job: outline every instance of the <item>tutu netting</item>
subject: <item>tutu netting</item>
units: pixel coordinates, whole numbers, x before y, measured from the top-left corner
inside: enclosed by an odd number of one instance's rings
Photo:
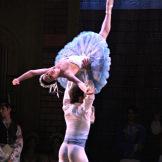
[[[55,64],[62,59],[68,59],[69,57],[76,56],[86,56],[90,58],[90,70],[89,70],[85,73],[86,72],[81,72],[76,76],[83,78],[81,75],[84,75],[84,79],[86,74],[88,78],[88,79],[92,80],[94,84],[95,88],[95,92],[96,94],[100,92],[102,88],[106,85],[108,77],[109,77],[109,73],[111,61],[110,56],[109,58],[110,51],[106,42],[102,37],[102,36],[97,33],[91,32],[82,32],[70,42],[64,46],[64,48],[60,50],[55,60]],[[58,78],[58,82],[60,83],[62,87],[66,88],[67,83],[67,79],[65,78]]]

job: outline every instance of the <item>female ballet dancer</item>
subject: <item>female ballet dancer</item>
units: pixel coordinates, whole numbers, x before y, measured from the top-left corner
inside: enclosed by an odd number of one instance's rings
[[[64,116],[66,124],[66,131],[65,135],[64,140],[59,150],[59,162],[88,162],[88,160],[87,156],[85,152],[85,145],[89,134],[90,128],[91,123],[93,123],[95,119],[95,115],[94,108],[92,105],[95,97],[94,93],[90,95],[88,95],[84,94],[81,90],[75,83],[68,81],[67,86],[65,90],[63,102],[63,106]],[[88,85],[90,87],[93,92],[94,92],[94,85],[90,81]]]
[[[93,81],[95,88],[95,92],[96,94],[100,92],[102,88],[106,85],[109,75],[109,71],[111,60],[109,56],[110,52],[108,46],[106,42],[107,37],[109,34],[111,26],[111,14],[114,0],[106,0],[106,12],[105,17],[101,29],[99,33],[91,32],[82,32],[69,43],[61,50],[59,52],[55,60],[55,64],[53,67],[34,70],[30,70],[20,76],[12,81],[12,85],[19,85],[21,81],[32,77],[36,75],[41,75],[39,80],[41,85],[46,88],[50,88],[50,90],[58,90],[56,85],[55,80],[58,80],[62,87],[66,88],[67,80],[72,81],[77,84],[84,93],[91,94],[90,90],[87,88],[86,83],[87,78]],[[89,65],[88,70],[82,70],[88,63]]]

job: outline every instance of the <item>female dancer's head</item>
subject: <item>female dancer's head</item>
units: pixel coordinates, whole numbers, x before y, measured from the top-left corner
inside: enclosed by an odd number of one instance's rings
[[[48,68],[50,69],[44,74],[42,79],[46,82],[50,84],[51,83],[59,77],[60,73],[60,69],[59,68],[51,67],[52,68]]]
[[[39,79],[40,85],[44,88],[49,88],[49,93],[56,93],[59,98],[59,93],[57,92],[59,92],[56,80],[60,75],[60,69],[58,68],[52,67],[50,68],[49,68],[47,72],[41,75]]]
[[[84,98],[84,92],[77,86],[79,85],[74,84],[73,85],[70,90],[69,93],[70,98],[70,102],[71,104],[76,103],[82,103]]]

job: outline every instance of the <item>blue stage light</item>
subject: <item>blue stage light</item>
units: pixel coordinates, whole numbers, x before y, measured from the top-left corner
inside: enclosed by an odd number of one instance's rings
[[[115,0],[114,9],[162,9],[162,0]],[[107,0],[81,0],[80,3],[80,8],[84,10],[84,9],[93,10],[104,10],[105,8],[105,1]]]

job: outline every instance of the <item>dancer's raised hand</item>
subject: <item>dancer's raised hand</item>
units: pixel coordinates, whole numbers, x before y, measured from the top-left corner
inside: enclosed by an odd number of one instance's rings
[[[88,80],[87,84],[86,82],[87,88],[86,93],[87,95],[91,95],[95,93],[95,90],[93,82],[90,80]]]
[[[82,66],[83,68],[87,68],[90,63],[89,57],[85,57],[82,61]]]

